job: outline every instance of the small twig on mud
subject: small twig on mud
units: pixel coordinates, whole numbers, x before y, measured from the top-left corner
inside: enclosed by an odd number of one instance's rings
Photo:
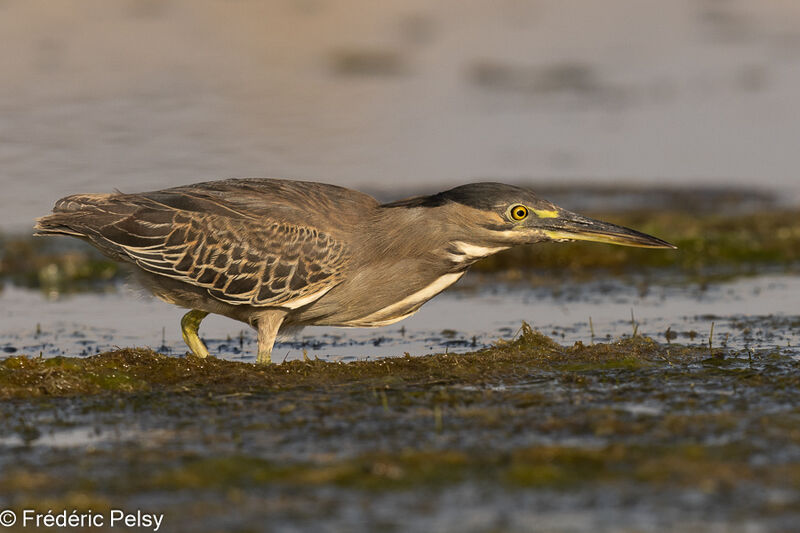
[[[710,331],[708,342],[709,351],[712,356],[713,354],[713,345],[712,343],[714,328],[715,323],[712,320]]]

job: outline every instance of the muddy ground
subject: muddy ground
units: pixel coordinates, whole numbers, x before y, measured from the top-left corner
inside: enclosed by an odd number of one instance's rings
[[[264,367],[224,360],[169,357],[145,350],[127,349],[82,359],[9,357],[0,364],[1,504],[12,508],[79,509],[139,508],[164,514],[166,531],[531,531],[651,531],[660,530],[791,531],[800,520],[800,361],[796,349],[757,351],[658,343],[640,336],[606,344],[562,346],[524,325],[514,341],[473,353],[409,357],[343,364],[309,360]]]

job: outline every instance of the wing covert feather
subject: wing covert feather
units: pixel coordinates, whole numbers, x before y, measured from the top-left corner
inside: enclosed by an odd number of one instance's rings
[[[51,215],[39,219],[36,228],[39,234],[67,234],[85,238],[111,257],[132,262],[147,271],[205,288],[213,298],[236,305],[300,307],[314,301],[340,281],[350,253],[336,233],[318,231],[317,226],[349,228],[359,224],[363,213],[379,205],[375,199],[362,193],[327,184],[286,180],[253,178],[222,180],[136,194],[81,194],[65,197],[57,202]]]
[[[313,228],[270,220],[235,219],[222,216],[147,207],[97,229],[99,235],[120,248],[142,269],[205,288],[212,297],[230,304],[239,305],[295,307],[309,303],[338,283],[347,254],[344,246],[334,238]]]

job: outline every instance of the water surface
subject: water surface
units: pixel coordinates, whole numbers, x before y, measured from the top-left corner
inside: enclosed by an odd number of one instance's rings
[[[375,329],[311,327],[278,340],[273,357],[291,360],[307,356],[338,361],[398,355],[472,351],[515,336],[523,321],[564,343],[602,341],[634,334],[647,335],[665,343],[667,329],[671,340],[683,343],[707,343],[714,327],[712,345],[754,349],[795,346],[800,342],[800,318],[796,302],[800,289],[800,278],[788,275],[772,275],[711,284],[707,286],[643,284],[628,279],[567,284],[556,289],[481,283],[478,276],[471,276],[423,306],[415,316],[393,325]],[[0,295],[0,348],[7,353],[25,353],[33,355],[89,355],[118,347],[139,346],[178,355],[186,352],[178,327],[183,310],[159,301],[134,288],[121,285],[112,293],[72,295],[51,301],[44,294],[8,286]],[[256,348],[255,332],[241,323],[213,315],[202,322],[201,333],[212,353],[220,357],[253,361]]]

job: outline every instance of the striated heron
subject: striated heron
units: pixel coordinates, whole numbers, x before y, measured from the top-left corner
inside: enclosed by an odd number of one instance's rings
[[[350,327],[377,327],[394,323],[415,313],[424,303],[457,281],[475,261],[513,246],[548,241],[585,240],[639,247],[674,248],[670,243],[627,228],[580,216],[537,197],[531,190],[498,183],[471,183],[439,193],[382,204],[369,195],[329,184],[275,179],[229,179],[137,194],[76,194],[57,201],[52,214],[37,220],[36,235],[65,234],[85,239],[111,258],[133,264],[145,286],[161,299],[191,310],[181,319],[182,336],[194,355],[205,358],[209,352],[198,336],[199,323],[211,312],[247,323],[258,330],[258,363],[269,363],[278,330],[311,325]]]

